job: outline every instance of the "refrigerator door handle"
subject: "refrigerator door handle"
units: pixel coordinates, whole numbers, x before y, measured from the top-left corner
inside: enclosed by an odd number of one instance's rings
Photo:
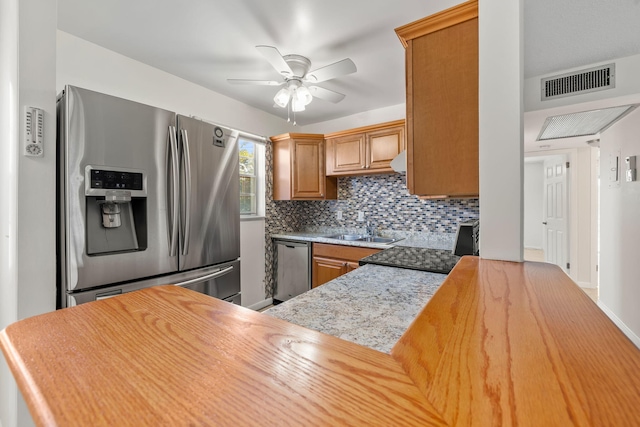
[[[189,246],[191,217],[191,194],[192,190],[191,181],[191,167],[188,136],[186,129],[181,129],[182,141],[182,157],[185,176],[185,209],[184,232],[182,255],[187,255]]]
[[[170,160],[172,168],[171,180],[172,194],[169,200],[170,204],[171,219],[170,240],[170,256],[177,256],[177,250],[179,218],[179,172],[178,147],[176,133],[176,128],[173,126],[169,126],[170,154]]]
[[[196,278],[173,284],[176,286],[187,286],[217,278],[227,274],[231,272],[235,268],[232,266],[230,266],[210,274]]]

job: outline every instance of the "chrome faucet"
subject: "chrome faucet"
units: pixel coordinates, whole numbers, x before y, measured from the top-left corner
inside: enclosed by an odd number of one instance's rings
[[[375,237],[376,231],[376,227],[369,222],[371,221],[367,221],[366,228],[366,235],[369,237]]]

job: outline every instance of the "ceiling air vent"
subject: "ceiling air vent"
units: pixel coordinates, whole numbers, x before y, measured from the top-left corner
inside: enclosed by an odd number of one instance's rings
[[[610,89],[615,88],[615,63],[605,65],[551,77],[545,78],[541,80],[542,100],[546,100]]]

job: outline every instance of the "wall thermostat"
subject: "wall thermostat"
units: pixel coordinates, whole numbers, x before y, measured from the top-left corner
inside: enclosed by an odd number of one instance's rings
[[[224,131],[219,127],[215,127],[214,130],[213,145],[220,147],[225,147],[224,135]]]
[[[25,111],[24,154],[26,156],[43,157],[44,112],[42,109],[31,107],[26,107]]]

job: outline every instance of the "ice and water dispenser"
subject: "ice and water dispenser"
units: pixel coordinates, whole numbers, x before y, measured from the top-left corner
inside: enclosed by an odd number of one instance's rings
[[[144,171],[140,170],[107,167],[103,166],[87,166],[85,172],[86,233],[87,241],[87,255],[95,255],[144,250],[147,246],[147,202],[146,179]]]

